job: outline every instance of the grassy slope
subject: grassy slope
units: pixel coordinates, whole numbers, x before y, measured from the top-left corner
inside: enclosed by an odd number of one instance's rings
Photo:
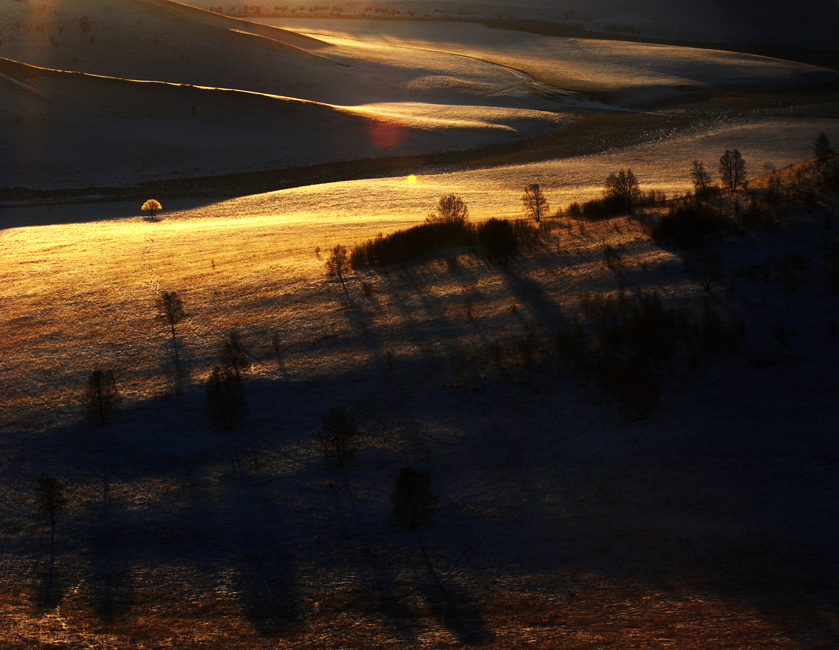
[[[409,642],[451,647],[478,640],[499,648],[536,645],[658,647],[674,641],[703,647],[826,648],[835,642],[835,490],[832,423],[835,419],[836,305],[821,264],[837,218],[823,205],[812,215],[797,211],[774,233],[760,231],[725,242],[725,281],[708,295],[688,280],[679,256],[653,246],[635,222],[624,219],[553,231],[552,237],[507,268],[492,267],[471,254],[351,278],[347,293],[324,277],[313,247],[394,228],[397,222],[367,224],[270,218],[201,219],[201,211],[151,224],[140,220],[6,231],[1,238],[8,255],[2,276],[4,420],[2,464],[4,549],[3,642],[9,648],[90,641],[130,647],[213,643],[215,647],[272,647],[281,644],[399,647]],[[572,316],[582,290],[612,292],[619,286],[659,288],[668,302],[699,308],[705,298],[724,314],[744,318],[749,332],[744,355],[708,358],[693,370],[681,364],[666,378],[662,408],[647,421],[629,422],[596,388],[556,375],[550,362],[554,329]],[[245,384],[252,413],[233,433],[216,433],[206,420],[201,387],[223,333],[234,326],[243,330],[255,365]],[[390,485],[400,466],[430,468],[443,506],[433,524],[417,536],[392,531],[388,518]],[[46,598],[48,529],[31,511],[31,477],[45,468],[70,482],[71,504],[60,518],[54,609]],[[311,443],[322,413],[333,402],[351,407],[363,429],[362,447],[345,471],[328,468]],[[91,367],[116,365],[127,408],[113,425],[91,430],[79,422],[78,389]],[[167,397],[171,349],[164,325],[154,320],[153,299],[156,288],[180,290],[190,315],[178,330],[189,377],[185,395]],[[516,346],[528,330],[537,336],[536,368],[524,367]],[[617,249],[622,266],[609,269],[602,260],[603,245]],[[772,333],[780,321],[792,332],[787,347]],[[791,254],[806,261],[787,270],[777,261]],[[501,365],[492,363],[491,344],[502,344]]]

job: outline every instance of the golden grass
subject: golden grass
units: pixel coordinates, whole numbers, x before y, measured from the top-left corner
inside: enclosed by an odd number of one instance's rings
[[[340,356],[346,364],[369,362],[371,350],[359,344],[356,317],[366,320],[383,347],[372,354],[381,360],[389,345],[397,357],[412,356],[417,333],[431,348],[444,349],[449,331],[421,331],[435,319],[467,326],[466,300],[490,322],[505,317],[499,336],[517,320],[507,312],[518,300],[499,272],[487,273],[484,261],[464,256],[453,271],[444,260],[432,261],[408,271],[394,269],[385,274],[367,273],[350,280],[350,309],[339,284],[324,277],[324,258],[333,243],[359,241],[401,223],[377,220],[363,228],[357,219],[324,219],[314,224],[277,217],[210,219],[175,217],[156,223],[134,220],[6,230],[0,236],[5,262],[0,274],[0,302],[3,306],[1,347],[9,422],[29,422],[31,418],[57,423],[78,417],[81,388],[89,372],[96,367],[116,367],[123,396],[134,403],[168,390],[171,367],[171,335],[156,315],[155,302],[159,291],[178,291],[190,317],[177,327],[180,346],[195,381],[200,381],[211,368],[222,336],[233,327],[243,331],[256,361],[255,373],[275,376],[278,362],[270,344],[275,334],[281,343],[285,368],[315,375],[328,374]],[[581,288],[614,287],[614,277],[602,268],[601,241],[631,247],[637,263],[653,264],[669,256],[646,242],[636,223],[617,222],[554,230],[559,247],[524,272],[533,276],[553,302],[573,301]],[[372,295],[363,297],[362,281]],[[403,296],[399,283],[411,287]]]
[[[557,648],[583,650],[611,647],[634,650],[677,648],[780,650],[828,650],[831,646],[816,634],[792,632],[788,625],[777,624],[752,605],[730,601],[688,588],[667,592],[641,587],[629,587],[591,575],[555,576],[559,583],[573,582],[573,588],[503,583],[471,592],[467,601],[456,595],[444,604],[430,602],[408,584],[401,585],[405,595],[396,601],[383,601],[382,594],[355,587],[309,593],[301,607],[306,609],[303,620],[295,620],[268,635],[256,632],[235,593],[202,594],[172,585],[183,575],[163,572],[145,578],[155,586],[137,590],[129,613],[109,624],[102,624],[82,590],[69,593],[58,609],[39,613],[5,584],[0,599],[0,640],[5,648],[117,647],[122,648],[216,648],[223,650],[282,648],[360,648],[389,649],[411,647],[447,648],[480,647],[490,650],[517,648]],[[802,631],[836,623],[827,613],[792,607],[782,613]],[[461,619],[454,625],[446,616]]]

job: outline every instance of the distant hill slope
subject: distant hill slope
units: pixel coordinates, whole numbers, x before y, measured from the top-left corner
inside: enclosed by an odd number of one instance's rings
[[[219,7],[228,12],[252,15],[274,13],[278,7],[290,15],[304,16],[314,13],[321,17],[432,18],[448,17],[453,18],[501,19],[506,21],[531,20],[578,25],[595,32],[646,36],[650,38],[701,42],[776,45],[839,50],[839,3],[834,0],[801,0],[793,4],[785,0],[769,0],[758,3],[748,0],[707,0],[703,2],[692,0],[379,0],[375,2],[363,2],[359,0],[332,0],[328,3],[314,3],[309,0],[287,0],[279,3],[273,0],[183,0],[191,4],[204,7]]]
[[[319,41],[279,29],[223,16],[167,0],[75,0],[71,2],[39,5],[33,2],[4,2],[0,12],[1,25],[0,56],[38,66],[130,79],[153,80],[240,89],[308,98],[320,87],[338,85],[347,72],[317,52],[329,46]]]

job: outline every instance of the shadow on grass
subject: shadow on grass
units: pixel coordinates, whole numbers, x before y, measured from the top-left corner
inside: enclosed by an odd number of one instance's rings
[[[274,548],[266,543],[265,547],[246,554],[238,561],[236,584],[243,613],[255,632],[263,637],[271,638],[286,634],[300,619],[294,567],[286,557],[282,548]]]
[[[35,566],[35,579],[32,585],[32,604],[38,612],[44,613],[52,610],[61,604],[70,587],[70,580],[63,570],[55,566],[50,560],[46,559]]]

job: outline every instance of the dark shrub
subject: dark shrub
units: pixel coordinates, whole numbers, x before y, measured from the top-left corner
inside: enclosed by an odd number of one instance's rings
[[[517,252],[517,241],[513,224],[509,221],[493,218],[479,225],[477,233],[479,242],[490,261],[501,264],[507,264]]]
[[[350,254],[350,262],[353,268],[359,268],[363,266],[384,266],[404,263],[427,254],[452,246],[471,244],[475,239],[475,228],[467,222],[453,221],[442,221],[419,225],[405,230],[400,230],[386,236],[378,235],[376,238],[355,246]]]
[[[736,223],[722,211],[706,204],[685,204],[671,208],[667,215],[663,217],[651,226],[650,233],[655,243],[689,249],[701,246],[707,236],[720,232],[731,232],[737,229]]]
[[[223,368],[217,365],[213,370],[205,388],[208,416],[218,427],[225,429],[230,429],[247,414],[247,406],[242,387],[241,378],[234,373],[230,368]]]
[[[354,448],[358,432],[355,424],[347,414],[339,407],[331,406],[324,415],[322,428],[318,433],[318,442],[325,457],[333,459],[337,467],[343,467]]]
[[[438,504],[438,498],[431,488],[430,472],[416,470],[411,467],[402,469],[396,480],[391,496],[393,507],[393,515],[394,523],[398,526],[410,528],[416,528],[430,518]]]

